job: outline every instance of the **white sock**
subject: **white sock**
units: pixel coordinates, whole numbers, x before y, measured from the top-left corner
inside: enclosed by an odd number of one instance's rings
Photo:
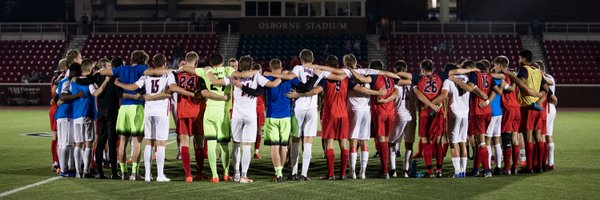
[[[405,155],[403,164],[403,168],[406,172],[407,171],[409,170],[410,162],[412,158],[412,150],[407,150],[405,153]]]
[[[466,172],[467,162],[468,158],[466,157],[460,157],[460,162],[461,162],[460,164],[461,172]]]
[[[350,152],[350,163],[351,173],[356,173],[356,164],[357,154],[356,152],[352,152],[351,154]]]
[[[455,174],[457,174],[461,172],[461,165],[460,161],[461,161],[459,157],[452,157],[452,163],[454,167],[455,171]]]
[[[361,166],[360,173],[362,174],[366,172],[367,164],[368,164],[369,152],[367,151],[361,151]]]
[[[502,168],[503,158],[503,152],[501,146],[501,144],[495,144],[494,146],[495,150],[496,162],[496,167],[498,168]]]
[[[299,152],[299,142],[292,142],[290,152],[290,160],[292,168],[292,175],[296,175],[298,174],[298,170]]]
[[[389,145],[392,147],[389,147],[389,156],[390,170],[395,170],[396,168],[396,150],[395,146],[397,145]]]
[[[68,154],[67,147],[62,145],[58,145],[59,159],[59,164],[61,172],[66,173],[68,172],[67,166],[68,164],[67,157],[68,159]]]
[[[555,144],[553,143],[548,143],[548,158],[549,166],[554,166],[554,156]]]
[[[233,155],[235,165],[234,170],[235,168],[235,174],[236,176],[240,175],[240,166],[241,162],[240,147],[240,143],[233,142]]]
[[[486,145],[486,146],[488,153],[488,162],[490,166],[489,166],[491,170],[491,164],[492,150],[490,145]],[[498,160],[497,159],[496,157],[496,164]]]
[[[152,150],[152,145],[145,145],[144,156],[144,157],[145,177],[149,178],[151,175]]]
[[[165,154],[165,146],[157,146],[156,158],[157,162],[157,177],[165,177],[164,172]]]
[[[247,174],[248,170],[251,160],[251,146],[249,145],[244,145],[243,148],[242,165],[242,171],[241,176],[243,177],[247,177]]]
[[[78,175],[81,174],[81,162],[80,164],[81,158],[80,160],[81,154],[81,148],[79,147],[75,147],[74,150],[74,163],[76,172]]]
[[[304,146],[302,160],[302,175],[306,177],[308,177],[307,175],[310,164],[312,153],[312,143],[305,143],[303,144]]]
[[[83,172],[87,174],[90,173],[90,164],[91,158],[90,156],[91,152],[91,148],[85,148],[83,152],[83,158],[84,168]]]

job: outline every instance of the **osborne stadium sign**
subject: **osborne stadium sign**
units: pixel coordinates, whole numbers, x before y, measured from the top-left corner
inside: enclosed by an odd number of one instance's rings
[[[359,34],[366,33],[366,20],[362,18],[346,18],[342,19],[334,18],[280,18],[276,19],[270,18],[243,18],[240,22],[240,33],[301,33],[304,31],[307,33],[322,33],[339,34],[348,33]]]

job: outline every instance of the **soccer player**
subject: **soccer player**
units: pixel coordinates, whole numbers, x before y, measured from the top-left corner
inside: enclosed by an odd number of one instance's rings
[[[118,113],[116,127],[117,133],[121,136],[118,150],[120,161],[120,167],[122,175],[122,179],[126,180],[127,168],[126,157],[125,153],[127,144],[130,138],[133,138],[132,143],[132,160],[133,158],[130,180],[142,179],[138,172],[138,164],[140,159],[141,145],[144,129],[144,103],[143,99],[133,99],[123,98]],[[120,83],[128,84],[135,83],[143,74],[148,67],[147,62],[149,58],[147,53],[141,50],[134,50],[131,55],[131,65],[125,65],[111,70],[107,69],[101,70],[99,74],[106,76],[114,76],[120,79]],[[137,95],[141,90],[124,90],[124,94]]]
[[[73,125],[72,121],[73,115],[73,109],[72,100],[77,97],[71,97],[70,84],[70,79],[73,77],[77,77],[81,72],[81,65],[77,63],[73,63],[69,66],[69,70],[65,73],[65,77],[58,82],[56,92],[59,98],[57,111],[55,117],[57,121],[57,129],[58,143],[60,151],[61,159],[59,159],[61,172],[59,176],[68,177],[75,177],[76,175],[73,157],[74,140],[73,135]],[[77,54],[79,61],[81,56],[78,52]],[[67,53],[67,55],[72,55],[71,53]],[[70,62],[68,58],[66,62]]]
[[[80,85],[73,81],[70,85],[70,90],[72,95],[77,96],[73,101],[73,132],[75,144],[75,148],[74,152],[76,173],[77,178],[93,178],[94,176],[90,174],[91,155],[92,145],[95,135],[94,131],[95,109],[95,99],[92,95],[98,87],[95,85]],[[81,76],[84,77],[90,75],[95,63],[91,60],[88,59],[83,61],[81,65]],[[83,169],[81,168],[80,157],[83,159]]]
[[[290,133],[292,136],[292,145],[290,151],[292,170],[292,174],[289,178],[293,180],[299,180],[308,181],[308,169],[310,165],[312,150],[312,142],[317,133],[318,107],[318,93],[310,92],[306,94],[314,94],[306,97],[299,97],[295,102],[294,114],[300,131]],[[304,48],[300,53],[301,65],[298,65],[293,68],[292,72],[282,73],[281,74],[275,73],[265,72],[265,76],[271,76],[285,80],[290,80],[297,77],[302,83],[306,83],[311,77],[315,76],[314,69],[312,66],[314,60],[313,51]],[[302,171],[300,176],[298,176],[298,171],[299,145],[301,136],[303,140]],[[319,75],[319,80],[326,77],[331,73],[324,71]]]
[[[68,68],[66,61],[66,59],[61,59],[58,64],[58,70],[54,72],[54,76],[51,79],[51,97],[49,113],[50,124],[52,135],[51,147],[52,159],[53,163],[51,168],[56,173],[60,174],[60,170],[59,161],[62,156],[60,153],[60,149],[57,150],[58,145],[57,144],[58,137],[57,134],[57,123],[55,118],[58,107],[57,100],[58,102],[58,94],[54,91],[56,91],[58,82],[63,79]]]
[[[547,169],[552,171],[555,167],[554,160],[554,152],[555,146],[553,138],[554,122],[556,115],[556,107],[558,100],[556,97],[556,83],[554,78],[548,73],[547,69],[542,61],[538,61],[541,71],[545,73],[543,77],[552,93],[548,98],[548,106],[544,108],[546,108],[547,115],[546,128],[546,138],[548,149],[547,147],[548,153],[548,164]]]
[[[262,87],[267,87],[271,88],[277,86],[281,83],[280,79],[270,81],[259,73],[257,73],[249,77],[231,80],[234,86],[233,93],[234,102],[231,122],[231,126],[234,144],[233,149],[235,168],[235,172],[234,181],[242,183],[249,183],[253,180],[248,178],[247,174],[251,159],[251,147],[252,143],[256,142],[257,122],[256,104],[257,96],[261,96],[263,91]],[[238,70],[242,72],[253,70],[253,58],[248,55],[240,57]],[[240,143],[242,150],[240,153]]]
[[[257,98],[257,110],[256,108],[257,116],[257,122],[258,126],[257,129],[256,140],[254,148],[255,149],[254,154],[254,159],[260,159],[259,151],[262,138],[261,134],[261,130],[263,129],[265,122],[265,98],[264,93],[263,95],[259,95]],[[254,64],[253,70],[257,70],[262,71],[262,66],[259,64]]]
[[[494,149],[495,160],[496,166],[494,170],[494,174],[499,175],[502,167],[503,159],[503,154],[501,146],[501,137],[500,139],[502,128],[501,130],[502,114],[502,98],[497,96],[490,102],[491,114],[491,119],[487,129],[485,138],[487,146],[488,154],[488,162],[491,166],[491,162],[492,152],[491,146],[493,143]],[[504,81],[499,79],[493,78],[492,80],[497,87],[493,87],[495,94],[499,95],[503,93],[503,88],[507,85]],[[486,69],[491,73],[500,72],[495,68],[491,69],[486,65]],[[488,63],[490,61],[484,60]],[[482,62],[485,66],[486,63]]]
[[[409,123],[413,120],[411,111],[415,111],[409,107],[412,107],[410,101],[411,89],[409,85],[399,85],[394,85],[397,95],[394,102],[395,108],[394,127],[389,137],[389,152],[390,166],[391,168],[390,173],[392,177],[397,177],[396,168],[396,154],[399,150],[399,145],[401,142],[402,138],[406,138],[405,142],[410,142],[414,141],[414,134],[407,134]],[[410,150],[407,145],[405,153],[405,158],[403,163],[402,174],[403,177],[408,177],[408,168],[412,151],[412,144],[410,144]],[[398,60],[394,65],[394,70],[397,72],[406,72],[408,68],[406,62],[402,60]]]

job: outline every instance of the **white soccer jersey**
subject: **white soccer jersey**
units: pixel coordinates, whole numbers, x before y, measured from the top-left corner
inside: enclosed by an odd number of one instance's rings
[[[370,108],[369,104],[370,100],[370,96],[358,93],[358,92],[352,90],[348,90],[348,106],[349,106],[351,110],[369,110]],[[366,69],[357,69],[358,73],[364,76],[376,75],[380,72],[378,70]],[[359,85],[364,86],[362,87],[370,88],[370,84],[366,83],[360,83]],[[344,69],[345,73],[349,76],[347,77],[352,77],[351,73],[348,69]]]
[[[551,75],[547,74],[545,74],[545,77],[555,83],[548,88],[556,95],[556,84],[555,80]],[[552,115],[556,114],[556,106],[553,104],[549,103],[548,105],[549,105],[548,113]]]
[[[448,91],[448,95],[450,95],[450,100],[449,102],[452,113],[458,118],[464,118],[468,117],[469,111],[469,102],[470,92],[464,91],[465,92],[461,95],[457,86],[454,82],[449,79],[444,81],[442,89]],[[468,77],[463,75],[456,75],[455,77],[465,83],[468,81]]]
[[[394,85],[395,88],[398,92],[399,90],[398,95],[394,100],[395,109],[398,117],[399,117],[401,121],[408,121],[412,120],[411,109],[409,108],[410,104],[409,98],[410,98],[411,87],[407,85],[408,86],[402,86]]]
[[[314,96],[306,97],[301,97],[295,100],[295,106],[294,110],[302,110],[317,109],[318,107],[318,95],[312,95]],[[314,76],[314,69],[310,68],[307,68],[301,65],[298,65],[294,67],[292,72],[297,75],[297,77],[302,83],[306,83],[310,78]],[[319,83],[321,79],[326,78],[329,76],[330,72],[324,71],[323,70],[319,77],[314,86],[315,86]]]
[[[379,70],[371,69],[367,69],[362,68],[358,69],[354,69],[356,70],[358,74],[365,76],[375,75],[379,74]],[[343,69],[342,69],[348,78],[353,78],[353,76],[350,70],[345,68]]]
[[[171,84],[176,84],[175,79],[172,73],[168,73],[160,76],[143,76],[137,81],[134,83],[140,88],[145,88],[146,95],[154,95],[158,94],[162,92]],[[145,116],[168,116],[169,108],[169,99],[161,99],[163,100],[147,101],[145,102],[144,111]]]
[[[248,118],[256,118],[257,115],[256,110],[257,101],[257,97],[244,93],[241,88],[234,87],[233,93],[234,97],[233,106],[233,117]],[[257,72],[256,74],[252,76],[247,78],[242,78],[238,80],[244,85],[255,90],[259,85],[263,87],[269,80]]]

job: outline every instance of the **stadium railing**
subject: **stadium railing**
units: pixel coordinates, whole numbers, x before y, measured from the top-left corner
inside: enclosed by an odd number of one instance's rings
[[[91,32],[96,33],[214,33],[216,24],[213,20],[204,24],[192,22],[147,22],[141,21],[139,22],[96,22],[92,23],[92,28]]]
[[[548,23],[544,23],[544,32],[547,33],[600,33],[600,23],[586,23],[568,22],[570,23],[562,22],[546,22]]]
[[[488,33],[492,34],[511,33],[528,33],[529,29],[529,23],[513,22],[451,22],[447,23],[437,22],[404,21],[393,21],[391,29],[391,33]]]

